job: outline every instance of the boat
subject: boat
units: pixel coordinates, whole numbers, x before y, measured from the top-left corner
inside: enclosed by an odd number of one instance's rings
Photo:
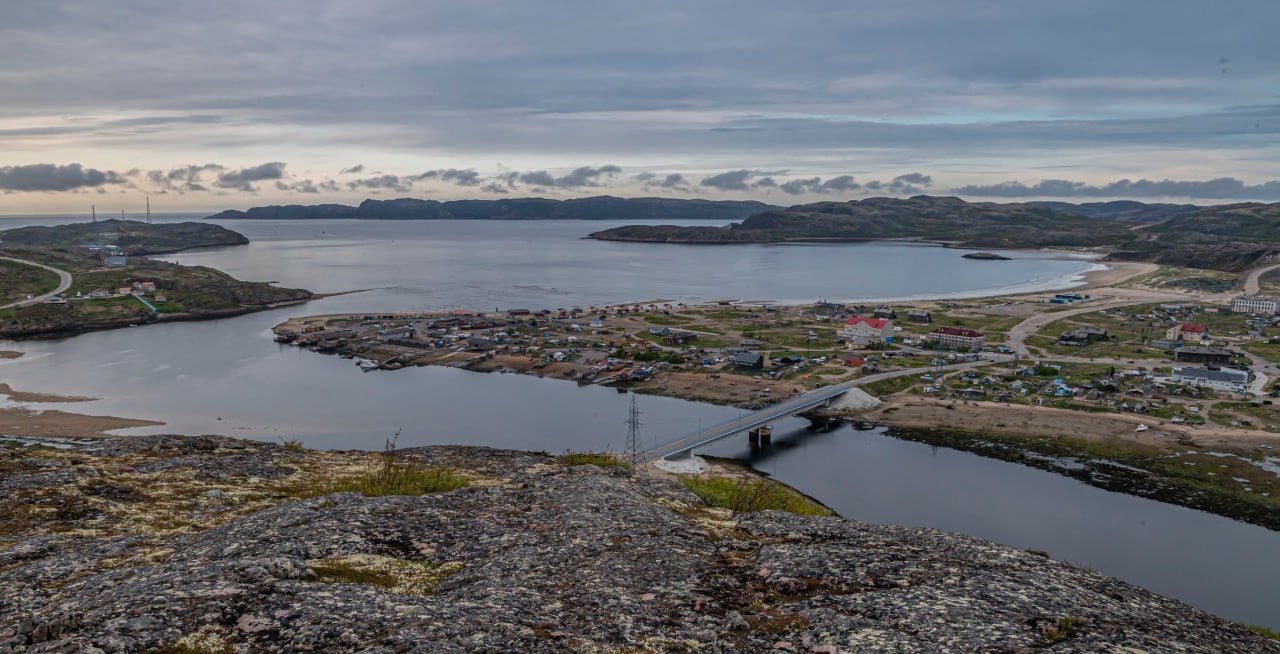
[[[358,359],[356,362],[359,367],[364,371],[368,371],[373,370],[378,368],[380,364],[378,362],[368,359]]]
[[[1140,424],[1136,427],[1135,431],[1138,432],[1143,432],[1148,430],[1150,428],[1145,424]]]

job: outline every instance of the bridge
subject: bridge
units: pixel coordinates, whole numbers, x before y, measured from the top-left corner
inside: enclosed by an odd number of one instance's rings
[[[804,393],[752,413],[720,422],[677,437],[669,441],[640,452],[640,458],[647,462],[682,454],[689,455],[694,449],[745,431],[749,432],[753,443],[767,443],[771,437],[769,426],[771,422],[826,405],[855,387],[881,380],[904,376],[971,368],[992,363],[994,359],[923,368],[912,368],[871,375]]]

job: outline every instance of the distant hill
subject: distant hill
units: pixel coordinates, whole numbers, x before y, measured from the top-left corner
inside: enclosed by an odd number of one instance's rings
[[[724,201],[659,198],[621,198],[606,196],[585,198],[562,200],[535,198],[516,198],[512,199],[440,201],[406,198],[390,200],[365,200],[357,207],[335,204],[269,206],[252,208],[246,211],[229,210],[210,216],[205,220],[256,219],[345,219],[411,220],[420,219],[516,220],[574,219],[579,220],[633,220],[640,221],[704,219],[729,221],[742,219],[756,212],[781,208],[755,201]]]
[[[1152,261],[1163,264],[1199,268],[1210,268],[1237,272],[1280,258],[1280,204],[1242,203],[1199,208],[1196,212],[1177,216],[1158,224],[1145,226],[1133,232],[1134,240],[1112,254],[1111,258]]]
[[[1185,204],[1151,203],[1124,200],[1120,201],[1082,203],[1078,204],[1065,202],[1043,201],[1036,201],[1025,203],[1030,205],[1044,207],[1087,217],[1138,223],[1153,223],[1162,222],[1176,216],[1195,212],[1203,208],[1199,205]]]
[[[967,247],[984,248],[1031,248],[1061,246],[1103,246],[1130,239],[1127,226],[1116,221],[1096,219],[1029,204],[970,203],[955,197],[916,196],[908,199],[878,198],[844,202],[823,202],[755,213],[743,221],[723,228],[632,225],[593,233],[589,237],[601,240],[683,243],[759,243],[810,240],[910,239],[953,242]]]
[[[1195,212],[1180,215],[1160,224],[1145,227],[1140,230],[1142,234],[1155,235],[1162,241],[1184,243],[1235,241],[1263,243],[1280,243],[1280,203],[1271,204],[1255,203],[1241,203],[1198,208]]]
[[[246,244],[250,241],[241,234],[217,225],[195,222],[149,224],[138,221],[108,219],[103,221],[47,226],[21,227],[0,232],[0,239],[5,247],[70,249],[85,245],[113,245],[130,255],[161,254],[195,248]]]

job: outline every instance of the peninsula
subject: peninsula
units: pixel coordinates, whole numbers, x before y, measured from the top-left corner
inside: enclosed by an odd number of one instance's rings
[[[249,240],[241,234],[214,224],[193,222],[156,224],[114,220],[43,227],[24,227],[0,232],[3,249],[0,265],[0,337],[15,338],[62,335],[165,321],[206,319],[230,316],[305,301],[313,296],[309,291],[277,287],[266,283],[241,281],[212,268],[180,265],[148,258],[144,255],[171,253],[197,248],[243,245]]]

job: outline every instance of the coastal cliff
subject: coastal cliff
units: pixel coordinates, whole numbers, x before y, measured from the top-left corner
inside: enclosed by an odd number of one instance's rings
[[[678,482],[618,466],[572,465],[549,455],[468,447],[426,447],[395,454],[464,475],[470,485],[435,494],[370,497],[355,493],[322,493],[317,483],[363,470],[374,454],[303,451],[297,447],[213,437],[143,437],[70,443],[71,449],[8,448],[0,457],[0,651],[197,652],[302,651],[429,652],[500,651],[572,652],[591,651],[839,652],[848,651],[1093,651],[1280,652],[1280,644],[1172,600],[1045,556],[935,530],[874,526],[834,517],[805,517],[774,511],[735,514],[708,506]]]

